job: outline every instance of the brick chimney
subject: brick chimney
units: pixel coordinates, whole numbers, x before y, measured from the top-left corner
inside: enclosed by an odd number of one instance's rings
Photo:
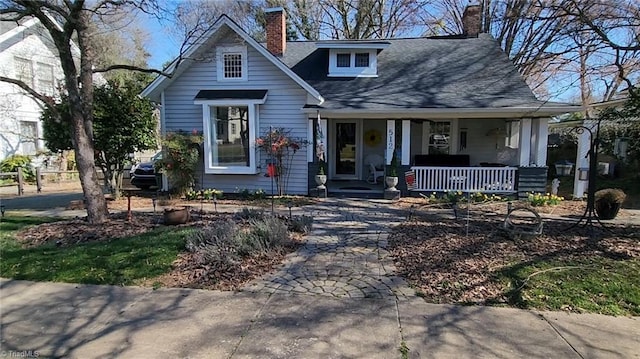
[[[286,49],[286,28],[285,13],[283,7],[279,7],[275,8],[270,8],[265,10],[266,29],[267,49],[273,54],[277,56],[282,56]]]
[[[481,9],[480,5],[475,5],[469,4],[465,9],[463,13],[462,21],[463,25],[463,34],[469,37],[477,37],[480,31],[481,23]]]

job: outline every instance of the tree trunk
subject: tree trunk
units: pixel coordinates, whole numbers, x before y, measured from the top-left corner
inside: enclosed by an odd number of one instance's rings
[[[90,14],[86,9],[78,16],[77,32],[79,45],[81,54],[79,84],[73,75],[76,71],[70,46],[60,53],[61,63],[65,72],[65,76],[69,97],[76,158],[79,174],[84,196],[89,223],[100,223],[106,221],[108,217],[106,201],[100,182],[97,175],[92,131],[93,117],[93,110],[92,106],[93,98],[92,63],[90,44],[87,28]]]

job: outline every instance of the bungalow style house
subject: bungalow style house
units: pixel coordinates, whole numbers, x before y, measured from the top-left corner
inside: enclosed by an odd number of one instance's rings
[[[221,16],[208,33],[183,56],[185,60],[169,66],[176,74],[172,77],[158,77],[142,93],[159,104],[161,109],[161,127],[164,132],[195,129],[204,133],[202,187],[227,191],[268,189],[267,156],[255,145],[255,139],[273,128],[286,128],[293,136],[306,139],[311,144],[297,152],[290,165],[288,194],[312,194],[316,186],[314,179],[322,156],[325,162],[329,193],[345,190],[383,191],[381,178],[396,153],[401,191],[438,191],[453,190],[510,193],[536,191],[545,191],[548,125],[550,116],[576,111],[579,107],[538,100],[495,40],[488,35],[479,33],[479,6],[470,6],[465,12],[466,33],[458,36],[377,40],[287,41],[283,8],[267,9],[267,41],[264,46],[253,39],[227,16]],[[243,147],[241,158],[224,156],[241,143]],[[319,157],[317,149],[326,149]]]

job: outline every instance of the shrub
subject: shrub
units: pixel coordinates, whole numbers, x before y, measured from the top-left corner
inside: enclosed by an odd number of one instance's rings
[[[289,227],[291,231],[305,234],[310,232],[312,228],[313,221],[313,217],[304,215],[298,217],[298,216],[294,217],[290,220]]]
[[[162,157],[156,161],[154,165],[157,172],[162,172],[166,173],[172,186],[178,195],[185,195],[195,184],[197,179],[196,174],[200,153],[200,147],[203,141],[203,135],[196,130],[191,133],[187,133],[183,131],[173,132],[167,133],[162,140]]]
[[[185,193],[185,199],[188,200],[195,200],[199,198],[200,192],[192,190],[189,190],[189,191]]]
[[[232,221],[220,221],[211,226],[195,231],[187,236],[186,245],[187,250],[196,254],[194,259],[197,263],[211,265],[217,268],[229,268],[235,266],[240,263],[240,258],[238,248],[239,246],[235,238],[237,231],[236,224]]]
[[[444,198],[446,201],[454,204],[465,198],[464,194],[460,191],[445,191],[444,196]]]
[[[35,174],[33,169],[31,166],[31,157],[24,155],[12,155],[0,162],[0,172],[17,172],[18,167],[22,167],[23,171],[24,180],[28,182],[35,182]]]
[[[614,189],[608,188],[610,189],[604,189],[600,190],[595,193],[595,200],[598,201],[605,201],[603,202],[622,204],[626,198],[626,194],[620,189]]]
[[[235,217],[239,219],[245,220],[256,219],[262,219],[266,216],[264,210],[260,209],[255,209],[251,208],[243,207],[240,211],[236,212]]]
[[[280,219],[273,217],[267,217],[260,219],[250,219],[248,231],[239,231],[235,223],[230,220],[217,222],[210,226],[193,232],[187,236],[186,249],[196,254],[194,260],[199,264],[211,265],[216,270],[222,268],[231,268],[238,265],[243,257],[265,254],[272,250],[278,250],[287,244],[289,239],[286,224]]]
[[[214,196],[218,199],[222,198],[223,196],[223,191],[214,189],[204,189],[202,192],[203,199],[206,200],[213,200]]]
[[[543,206],[547,205],[554,206],[560,204],[564,199],[564,198],[556,195],[547,193],[548,194],[534,193],[533,192],[528,195],[527,200],[532,206]]]
[[[249,223],[250,229],[247,236],[243,237],[242,247],[248,249],[247,254],[258,253],[263,253],[271,249],[277,249],[282,247],[287,243],[289,238],[286,224],[281,220],[275,217],[267,216],[261,219],[251,219]]]
[[[506,201],[507,199],[506,197],[497,195],[498,194],[487,194],[480,192],[476,192],[471,195],[471,198],[473,202],[497,202]]]

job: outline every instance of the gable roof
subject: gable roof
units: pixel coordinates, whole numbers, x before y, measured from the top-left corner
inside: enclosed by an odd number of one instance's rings
[[[226,26],[236,33],[246,42],[282,71],[305,90],[321,104],[324,100],[320,93],[309,84],[303,80],[293,71],[263,46],[256,41],[233,21],[228,16],[223,14],[218,18],[209,31],[204,34],[191,46],[185,51],[184,58],[188,58],[202,49],[207,44],[207,40],[209,39],[224,26]],[[173,77],[169,78],[164,76],[159,76],[142,91],[141,95],[158,100],[161,92],[173,82],[173,80],[188,68],[188,61],[184,61],[178,65],[178,68]],[[171,71],[175,70],[176,59],[168,68],[167,71]]]
[[[58,51],[50,34],[47,29],[43,26],[38,18],[32,17],[18,22],[10,21],[4,21],[0,20],[1,27],[0,30],[0,51],[3,51],[7,48],[12,46],[16,43],[21,41],[30,34],[39,36],[43,43],[50,48],[56,55]],[[74,41],[71,41],[71,50],[74,56],[80,57],[81,51]],[[45,14],[60,31],[62,27],[57,20],[48,14]],[[94,77],[98,76],[102,80],[102,75],[98,74],[94,74]],[[36,28],[38,27],[42,28],[39,30]]]
[[[516,112],[540,116],[577,111],[579,107],[561,103],[547,102],[538,100],[495,40],[489,35],[481,34],[476,38],[417,38],[384,40],[390,45],[377,53],[378,77],[327,77],[329,50],[313,42],[289,42],[282,60],[297,74],[321,93],[326,101],[316,108],[335,113],[359,112],[364,113],[428,113],[493,112]]]

